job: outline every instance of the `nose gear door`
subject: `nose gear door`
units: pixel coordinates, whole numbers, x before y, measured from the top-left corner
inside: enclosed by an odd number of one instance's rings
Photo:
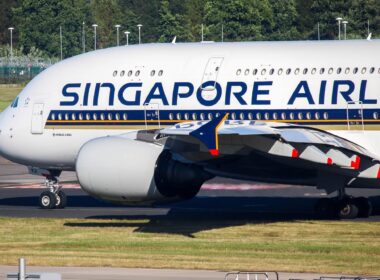
[[[31,123],[31,133],[34,134],[42,134],[43,132],[44,125],[43,118],[43,114],[44,104],[42,103],[35,103],[33,106],[32,116]]]

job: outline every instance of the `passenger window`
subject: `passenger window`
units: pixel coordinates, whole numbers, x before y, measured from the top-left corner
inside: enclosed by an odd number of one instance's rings
[[[205,120],[205,116],[204,113],[201,113],[200,116],[200,118],[202,121]]]
[[[192,114],[192,119],[195,120],[197,120],[197,114],[195,113]]]
[[[317,71],[316,67],[315,69],[314,67],[311,71],[311,75],[312,73],[314,75]]]
[[[56,117],[54,112],[53,114],[52,112],[51,119],[54,120],[55,120]]]
[[[368,69],[364,67],[363,69],[362,67],[361,73],[364,74],[365,74],[367,70]]]
[[[353,74],[357,74],[358,72],[358,68],[356,66],[353,70]]]
[[[262,69],[261,74],[261,75],[265,75],[266,73],[266,69]]]
[[[376,119],[377,120],[379,116],[378,112],[374,112],[373,115],[373,119]]]
[[[97,114],[95,113],[93,113],[93,120],[97,120]]]
[[[155,70],[152,70],[151,72],[151,76],[154,76],[155,74]]]
[[[350,72],[350,68],[348,66],[345,70],[345,74],[349,74]]]
[[[278,119],[278,115],[275,111],[273,114],[273,119],[276,120]]]
[[[189,120],[189,115],[190,114],[186,113],[184,115],[185,120]]]
[[[69,120],[69,114],[67,112],[65,115],[65,119],[66,121]]]
[[[128,118],[128,117],[127,113],[123,113],[123,120],[127,120]]]
[[[339,67],[338,69],[337,67],[337,74],[341,74],[342,70],[343,69]]]
[[[253,120],[253,114],[251,113],[248,114],[248,119],[251,120]]]
[[[241,112],[240,115],[240,120],[244,120],[245,118],[245,116],[243,112]]]
[[[321,68],[320,70],[320,74],[324,74],[325,70],[325,68]]]
[[[328,73],[329,74],[333,74],[334,70],[333,68],[329,68]]]
[[[283,71],[283,69],[281,67],[278,71],[278,75],[282,75]]]
[[[108,113],[108,120],[112,120],[113,118],[112,113]]]
[[[132,77],[133,72],[130,70],[128,73],[129,78],[131,75]]]
[[[172,120],[173,120],[173,114],[171,113],[169,113],[169,119]]]
[[[123,77],[125,75],[125,71],[124,70],[120,72],[120,76]]]
[[[115,119],[119,121],[120,119],[120,115],[121,114],[117,113],[116,112]]]
[[[311,120],[311,113],[309,112],[307,112],[306,117],[308,120]]]
[[[294,120],[294,113],[292,111],[290,114],[290,119],[293,120]]]
[[[299,120],[303,120],[303,113],[301,112],[298,113],[298,118]]]
[[[236,120],[236,113],[232,113],[231,115],[231,119],[234,120]]]
[[[246,68],[245,73],[246,76],[249,75],[250,70],[248,68],[247,70]]]
[[[114,71],[113,74],[114,77],[118,76],[117,75],[117,71]]]
[[[370,68],[370,72],[372,75],[375,71],[375,68],[373,67]]]
[[[177,120],[181,120],[181,116],[182,118],[181,113],[177,113],[176,118],[177,116]]]
[[[315,115],[315,119],[318,120],[320,119],[320,115],[319,112],[316,112]]]
[[[298,69],[297,67],[294,72],[295,75],[298,75],[300,71],[299,67]]]
[[[308,73],[308,69],[306,68],[303,70],[303,74],[306,75]]]
[[[238,69],[236,73],[236,74],[238,77],[241,73],[241,69]]]
[[[76,114],[74,113],[71,114],[71,119],[74,120],[76,120]]]
[[[257,120],[261,120],[261,113],[256,113],[256,118]]]
[[[328,120],[329,119],[329,115],[326,111],[323,115],[325,120]]]
[[[105,116],[104,113],[101,113],[100,117],[103,122],[105,120]]]
[[[83,119],[83,114],[81,112],[79,115],[79,120],[82,121]]]
[[[253,75],[257,75],[258,71],[259,70],[255,69],[253,71]]]
[[[161,70],[158,72],[158,76],[162,76],[163,74],[163,70]]]
[[[137,78],[140,74],[140,71],[138,71],[140,70],[136,71],[135,75]]]
[[[265,115],[265,120],[269,120],[269,113],[265,113],[265,114],[264,117]]]
[[[211,120],[213,119],[213,117],[212,113],[209,113],[208,115],[208,119]]]
[[[281,115],[282,120],[286,120],[286,113],[284,112],[282,112]]]
[[[90,120],[91,118],[90,113],[86,113],[86,120]]]
[[[275,71],[274,69],[271,69],[269,73],[271,75],[273,75]]]
[[[289,67],[286,72],[287,75],[290,75],[291,73],[291,69]]]
[[[62,114],[60,112],[58,115],[58,120],[62,120]]]

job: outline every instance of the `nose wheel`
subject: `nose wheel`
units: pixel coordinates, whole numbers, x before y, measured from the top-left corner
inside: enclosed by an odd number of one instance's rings
[[[57,178],[53,177],[47,177],[44,185],[49,189],[49,190],[42,192],[39,198],[39,204],[42,209],[62,209],[66,207],[67,201],[67,197],[65,193],[61,190],[62,186],[59,185]]]

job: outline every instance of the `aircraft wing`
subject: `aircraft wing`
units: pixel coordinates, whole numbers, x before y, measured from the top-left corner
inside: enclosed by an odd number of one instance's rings
[[[181,123],[161,130],[160,133],[164,135],[174,137],[179,141],[199,144],[199,152],[208,151],[213,158],[221,158],[225,156],[232,156],[246,155],[250,153],[258,154],[286,165],[304,165],[311,169],[330,168],[333,173],[344,174],[350,178],[357,178],[380,179],[380,159],[359,145],[325,131],[305,126],[300,126],[283,123],[252,121],[241,121],[227,120],[227,115],[208,121]],[[193,147],[192,153],[196,153]]]

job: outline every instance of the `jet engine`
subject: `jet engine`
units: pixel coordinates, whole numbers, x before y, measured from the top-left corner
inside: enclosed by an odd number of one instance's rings
[[[116,203],[127,204],[134,204],[138,203],[145,204],[156,202],[175,201],[193,198],[198,192],[202,184],[207,180],[214,176],[204,170],[201,166],[181,162],[173,159],[171,152],[165,149],[163,145],[155,143],[145,142],[120,136],[114,136],[112,137],[103,137],[92,140],[83,145],[78,155],[76,163],[76,171],[81,186],[86,192],[95,197]]]

